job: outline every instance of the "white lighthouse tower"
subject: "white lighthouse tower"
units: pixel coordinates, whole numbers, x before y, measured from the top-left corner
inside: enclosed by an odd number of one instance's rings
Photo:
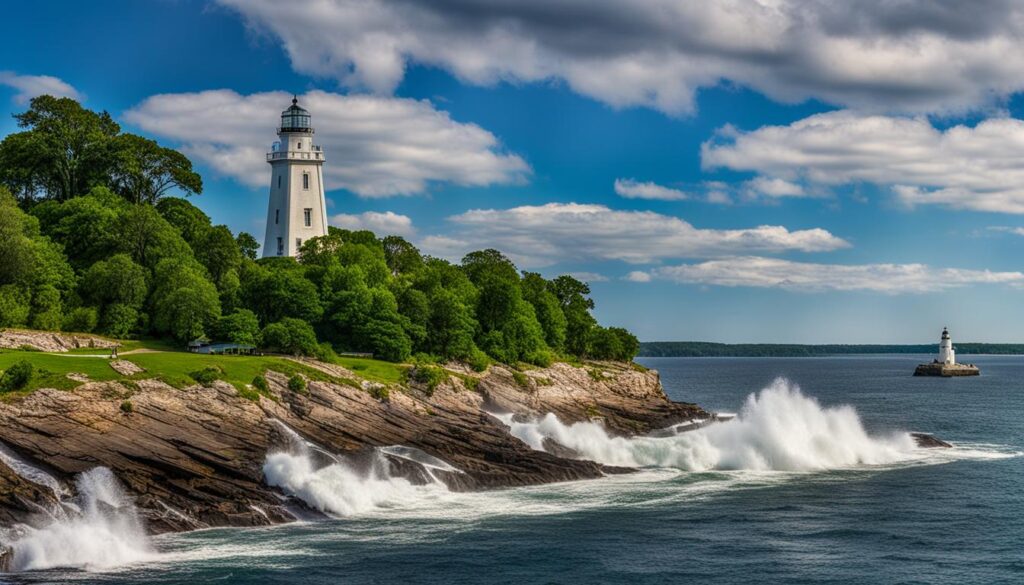
[[[321,147],[312,143],[314,133],[309,112],[297,104],[297,97],[292,100],[292,105],[281,113],[281,124],[277,131],[280,140],[274,143],[266,158],[272,169],[270,193],[263,253],[264,257],[297,255],[302,243],[311,238],[327,235],[327,221],[322,169],[325,158]]]
[[[955,364],[955,355],[950,335],[947,328],[944,327],[941,336],[938,361],[949,366]]]

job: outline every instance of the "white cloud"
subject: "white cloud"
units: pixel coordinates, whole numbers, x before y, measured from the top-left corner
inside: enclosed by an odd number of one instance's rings
[[[579,272],[570,272],[569,275],[578,280],[589,283],[594,282],[605,282],[609,280],[608,277],[598,273],[583,271]]]
[[[807,197],[808,195],[802,186],[779,178],[758,177],[746,182],[745,186],[750,196],[755,197],[762,196],[772,198],[795,197]]]
[[[763,226],[741,229],[699,229],[678,218],[647,211],[619,211],[601,205],[550,203],[539,206],[525,206],[506,209],[485,209],[471,210],[449,218],[458,228],[447,237],[425,239],[421,244],[427,252],[444,257],[453,258],[470,250],[492,247],[505,251],[523,266],[543,266],[566,260],[617,260],[632,263],[645,263],[671,258],[689,258],[752,253],[770,253],[788,251],[816,252],[833,250],[849,246],[847,242],[820,228],[791,231],[781,226]]]
[[[500,81],[531,82],[558,79],[577,92],[617,107],[646,106],[673,114],[693,112],[695,91],[728,82],[749,86],[779,101],[795,102],[814,97],[834,104],[878,110],[928,112],[962,110],[991,105],[1024,87],[1024,4],[1007,0],[976,0],[972,2],[937,2],[925,0],[833,2],[824,0],[733,0],[682,2],[675,0],[436,0],[428,3],[399,0],[217,0],[241,14],[251,29],[279,39],[297,71],[337,79],[346,86],[384,93],[395,91],[411,62],[445,69],[467,83],[489,85]]]
[[[350,96],[313,90],[300,98],[300,103],[310,111],[316,132],[314,140],[325,148],[325,184],[328,189],[346,188],[365,198],[421,194],[433,182],[448,182],[468,187],[523,182],[531,170],[522,157],[504,152],[495,136],[477,125],[455,122],[446,112],[435,109],[429,102],[388,97]],[[230,90],[214,90],[195,93],[167,94],[150,97],[126,113],[124,118],[149,133],[180,142],[182,152],[252,187],[267,186],[270,174],[264,157],[275,137],[273,133],[280,120],[280,112],[289,105],[292,96],[284,92],[267,92],[244,96]]]
[[[614,187],[615,193],[625,198],[658,200],[671,201],[684,200],[689,198],[687,194],[680,190],[667,187],[651,182],[639,182],[633,179],[617,178],[614,183]]]
[[[350,230],[369,230],[381,237],[389,235],[397,235],[405,237],[413,236],[416,231],[410,217],[389,211],[379,212],[368,211],[360,214],[338,214],[331,217],[329,223],[337,227]]]
[[[995,226],[991,226],[987,229],[994,232],[1008,233],[1019,236],[1024,236],[1024,227]]]
[[[691,264],[656,268],[651,271],[653,277],[682,283],[740,287],[776,288],[804,292],[845,291],[870,291],[890,294],[934,292],[974,284],[1008,284],[1018,286],[1024,283],[1024,272],[998,272],[952,268],[935,268],[922,264],[879,264],[845,265],[809,263],[762,257],[732,257]]]
[[[813,188],[868,182],[889,189],[906,205],[937,204],[952,208],[1008,213],[1024,213],[1024,121],[1008,118],[987,119],[974,127],[956,126],[940,131],[924,117],[910,118],[859,114],[848,111],[836,111],[812,116],[785,126],[768,126],[746,133],[728,127],[714,139],[702,145],[702,164],[706,169],[723,168],[760,173],[756,181],[795,185],[804,184]]]
[[[42,95],[51,95],[55,97],[69,97],[79,101],[83,100],[84,96],[68,83],[56,77],[43,75],[19,75],[10,71],[0,71],[0,85],[5,85],[18,90],[13,98],[16,104],[25,106],[32,98]]]
[[[628,273],[624,279],[632,282],[643,283],[649,282],[652,280],[652,276],[648,272],[640,271],[632,271]]]

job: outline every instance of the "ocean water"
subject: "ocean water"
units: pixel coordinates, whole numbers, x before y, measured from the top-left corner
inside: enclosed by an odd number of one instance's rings
[[[337,519],[261,529],[216,529],[139,541],[138,533],[127,529],[111,547],[128,547],[123,564],[87,563],[104,531],[87,531],[88,544],[64,526],[92,522],[88,513],[33,533],[37,547],[60,550],[58,564],[79,564],[79,569],[50,568],[0,576],[0,583],[352,583],[979,583],[1024,583],[1024,357],[972,356],[984,374],[974,379],[912,378],[913,365],[929,356],[860,356],[837,358],[651,358],[640,362],[661,372],[666,390],[674,399],[695,402],[713,411],[739,413],[735,421],[668,438],[625,440],[608,437],[597,425],[566,425],[551,417],[509,429],[528,443],[540,447],[543,437],[553,437],[598,461],[643,466],[642,472],[596,480],[474,494],[452,494],[439,485],[411,486],[379,469],[361,473],[338,458],[314,465],[305,455],[317,447],[299,445],[292,452],[270,456],[265,470],[274,483],[334,515]],[[906,431],[930,432],[957,445],[954,449],[921,451],[908,443]],[[45,567],[47,557],[27,552],[25,558]]]

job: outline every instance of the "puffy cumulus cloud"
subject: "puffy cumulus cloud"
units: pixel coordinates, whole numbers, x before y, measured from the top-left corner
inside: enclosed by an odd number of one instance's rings
[[[778,178],[757,177],[745,183],[745,186],[748,196],[755,198],[762,197],[774,198],[795,197],[805,197],[809,196],[805,189],[800,185]]]
[[[779,101],[794,102],[810,98],[862,109],[926,112],[959,111],[989,105],[1024,86],[1024,4],[1010,0],[976,0],[972,2],[937,2],[926,0],[834,2],[829,0],[732,0],[680,2],[676,0],[440,0],[425,2],[403,0],[217,0],[240,14],[252,30],[279,39],[297,71],[337,79],[346,85],[388,94],[399,85],[410,62],[445,69],[467,83],[491,84],[504,80],[523,82],[558,79],[575,91],[617,107],[647,106],[672,114],[693,112],[695,90],[728,82],[749,86]]]
[[[420,243],[426,252],[451,259],[471,250],[492,247],[505,251],[523,266],[543,266],[566,260],[616,260],[632,263],[648,263],[670,258],[692,258],[751,253],[769,253],[789,251],[819,252],[848,247],[848,242],[820,228],[793,231],[781,226],[761,226],[743,229],[699,229],[678,218],[647,211],[628,211],[614,210],[602,205],[567,203],[551,203],[537,206],[524,206],[507,209],[485,209],[471,210],[449,218],[456,228],[454,233],[443,237],[425,239]]]
[[[813,188],[859,183],[871,183],[891,190],[900,201],[908,205],[937,204],[952,208],[1005,213],[1024,213],[1024,121],[1010,118],[987,119],[973,127],[955,126],[941,131],[923,117],[907,118],[838,111],[811,116],[786,126],[768,126],[746,133],[728,127],[702,146],[702,164],[706,169],[722,168],[759,173],[754,182],[784,186],[805,184]]]
[[[650,282],[653,279],[650,273],[642,271],[632,271],[624,277],[624,281],[625,280],[633,282],[642,283]]]
[[[68,83],[56,77],[43,75],[19,75],[10,71],[0,71],[0,84],[13,88],[18,91],[13,98],[16,104],[25,106],[32,98],[42,95],[51,95],[55,97],[68,97],[80,101],[85,98],[81,93]]]
[[[1007,284],[1018,286],[1024,283],[1024,272],[998,272],[952,268],[935,268],[922,264],[879,264],[845,265],[800,262],[771,258],[749,256],[708,260],[700,263],[655,268],[651,271],[652,277],[682,283],[736,287],[776,288],[804,292],[845,291],[870,291],[890,294],[935,292],[975,284]]]
[[[411,219],[407,216],[388,211],[382,213],[369,211],[361,214],[338,214],[330,217],[329,223],[337,227],[352,230],[369,230],[381,237],[389,235],[397,235],[405,237],[413,236],[416,232]]]
[[[614,190],[616,194],[625,198],[658,200],[671,201],[684,200],[689,198],[687,194],[680,190],[663,186],[652,182],[639,182],[633,179],[628,179],[620,178],[615,180],[614,185]]]
[[[327,189],[346,188],[363,197],[382,197],[423,193],[433,181],[472,186],[522,182],[531,171],[522,157],[504,152],[495,136],[477,125],[457,122],[425,101],[373,96],[350,96],[314,90],[300,98],[300,104],[310,110],[316,132],[315,141],[323,146],[328,163],[324,168]],[[230,90],[213,90],[195,93],[165,94],[150,97],[124,114],[126,120],[149,133],[180,142],[182,151],[228,176],[254,187],[265,186],[270,178],[265,160],[282,110],[290,104],[291,95],[281,91],[242,95]]]

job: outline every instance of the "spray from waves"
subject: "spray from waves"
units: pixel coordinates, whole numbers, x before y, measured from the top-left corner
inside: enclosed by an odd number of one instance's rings
[[[815,399],[804,396],[798,387],[778,378],[772,385],[748,397],[740,413],[731,420],[668,437],[610,437],[601,425],[589,422],[565,425],[550,413],[537,422],[524,423],[511,420],[511,415],[498,415],[514,435],[535,449],[543,450],[546,438],[578,452],[580,457],[611,465],[635,467],[668,467],[691,471],[722,470],[779,471],[812,471],[894,463],[917,457],[915,441],[908,433],[885,437],[872,437],[865,431],[855,410],[848,406],[824,408]]]
[[[282,423],[276,422],[286,438],[286,448],[268,454],[263,469],[267,485],[278,487],[316,509],[327,514],[344,517],[368,513],[380,509],[413,505],[426,499],[436,499],[449,491],[438,478],[434,471],[458,471],[443,461],[417,450],[399,446],[375,449],[363,469],[343,457],[332,453],[306,440]],[[416,485],[404,477],[397,477],[392,474],[388,455],[401,458],[416,464],[423,470],[427,482],[423,485]]]
[[[78,496],[72,500],[62,502],[62,513],[53,515],[40,527],[17,525],[1,538],[9,547],[11,556],[10,570],[23,571],[56,568],[79,568],[87,570],[103,570],[153,559],[157,557],[131,498],[126,493],[114,474],[106,467],[96,467],[79,475],[76,482]]]

